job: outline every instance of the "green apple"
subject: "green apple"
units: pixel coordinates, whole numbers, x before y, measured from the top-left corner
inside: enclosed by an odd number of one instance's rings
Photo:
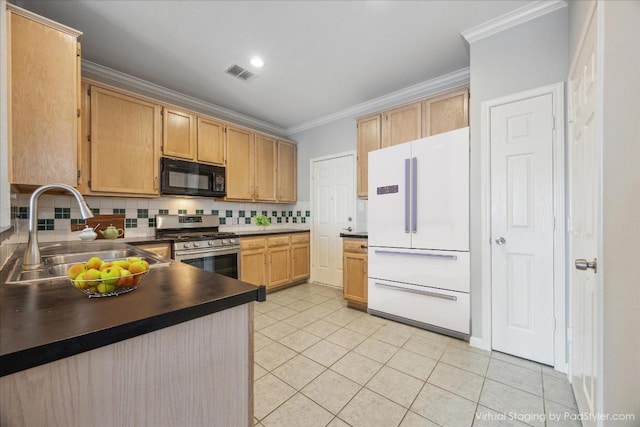
[[[104,294],[113,292],[117,289],[115,284],[110,284],[103,282],[97,286],[97,291],[100,293]]]
[[[111,287],[111,286],[115,287],[120,277],[121,268],[117,266],[112,266],[101,271],[101,277],[102,281],[101,285],[105,285]],[[100,289],[100,286],[97,287]]]

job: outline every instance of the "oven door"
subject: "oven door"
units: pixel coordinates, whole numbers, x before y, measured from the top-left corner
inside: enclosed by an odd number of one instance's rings
[[[238,279],[239,265],[239,248],[226,248],[214,250],[208,249],[190,251],[175,251],[175,259],[184,263],[189,264],[202,269],[229,277]]]

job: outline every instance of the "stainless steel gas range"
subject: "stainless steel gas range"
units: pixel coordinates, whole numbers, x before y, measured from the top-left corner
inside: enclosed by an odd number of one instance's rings
[[[173,248],[174,258],[178,261],[190,264],[208,271],[238,279],[240,263],[240,250],[239,237],[233,233],[219,231],[219,217],[215,215],[156,215],[156,238],[172,239],[174,243]]]

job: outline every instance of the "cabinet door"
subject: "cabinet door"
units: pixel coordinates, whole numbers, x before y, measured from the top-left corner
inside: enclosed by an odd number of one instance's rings
[[[227,150],[227,198],[238,200],[253,200],[254,192],[254,141],[253,134],[248,131],[228,126],[226,142]]]
[[[367,255],[362,253],[356,253],[344,252],[343,257],[343,293],[345,299],[366,304],[367,302]]]
[[[381,114],[376,115],[358,120],[357,127],[358,136],[357,143],[357,197],[367,197],[368,193],[368,153],[381,148]]]
[[[225,149],[224,124],[208,119],[197,117],[197,161],[221,165],[225,165]]]
[[[243,250],[241,252],[240,269],[240,280],[257,286],[262,285],[267,285],[266,274],[266,252],[264,248],[257,249]]]
[[[297,146],[283,141],[278,141],[277,147],[277,186],[278,190],[277,195],[277,200],[281,202],[295,202],[297,199]]]
[[[90,189],[95,192],[106,192],[157,195],[158,190],[160,116],[160,106],[149,102],[96,86],[91,86],[91,119],[90,174],[91,178]]]
[[[180,110],[164,107],[162,111],[163,119],[163,140],[162,149],[163,155],[193,160],[195,157],[195,116]]]
[[[140,244],[142,245],[135,244],[135,246],[139,248],[153,253],[162,257],[171,258],[171,243],[152,243],[150,244]]]
[[[276,201],[276,169],[277,153],[276,140],[260,134],[255,134],[255,199],[261,201]]]
[[[386,147],[396,145],[421,138],[422,132],[421,128],[422,126],[421,101],[416,103],[397,108],[384,113],[382,147]]]
[[[468,126],[469,122],[468,106],[469,94],[468,88],[467,88],[423,101],[423,136],[430,136]]]
[[[267,264],[268,270],[268,283],[267,288],[273,287],[289,283],[290,281],[290,245],[274,247],[268,249],[268,260]]]
[[[310,243],[304,243],[292,244],[291,246],[292,266],[291,281],[296,281],[306,279],[310,277]]]
[[[78,64],[80,60],[77,37],[80,33],[59,30],[29,18],[32,14],[7,4],[9,11],[7,30],[10,42],[8,56],[10,94],[9,103],[9,125],[10,169],[9,180],[11,184],[40,185],[57,182],[77,186],[79,102],[80,81]]]

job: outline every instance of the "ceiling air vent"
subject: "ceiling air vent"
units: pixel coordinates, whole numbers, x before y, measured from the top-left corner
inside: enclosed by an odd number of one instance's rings
[[[251,79],[257,75],[249,71],[238,65],[233,65],[226,69],[226,73],[227,73],[233,76],[242,80],[247,81]]]

